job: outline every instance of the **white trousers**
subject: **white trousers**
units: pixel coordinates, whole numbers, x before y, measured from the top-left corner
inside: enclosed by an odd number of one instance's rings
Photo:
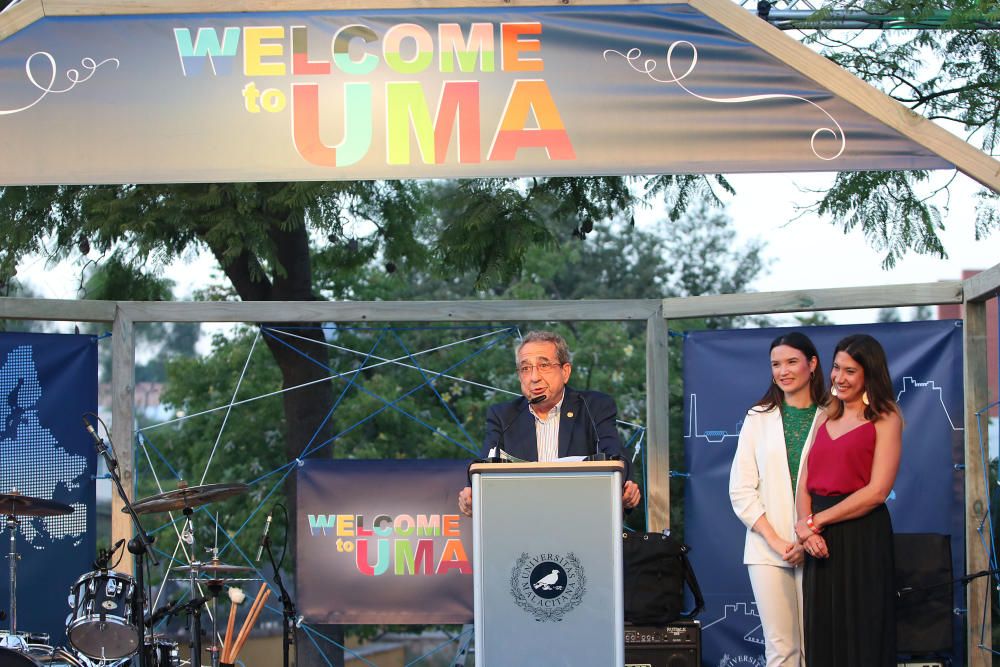
[[[766,667],[805,667],[802,613],[802,567],[792,568],[767,565],[748,565],[749,575],[761,622],[765,643]]]

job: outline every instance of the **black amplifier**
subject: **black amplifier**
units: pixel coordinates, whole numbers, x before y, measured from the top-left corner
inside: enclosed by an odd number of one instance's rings
[[[625,667],[700,667],[701,659],[701,626],[699,621],[685,620],[662,626],[625,626]]]

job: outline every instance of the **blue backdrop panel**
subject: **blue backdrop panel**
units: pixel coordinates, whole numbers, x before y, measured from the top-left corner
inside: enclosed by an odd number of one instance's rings
[[[64,517],[22,518],[16,538],[21,559],[18,565],[17,630],[49,634],[53,644],[65,644],[65,620],[69,612],[67,597],[76,578],[91,570],[95,552],[95,493],[96,451],[81,423],[81,415],[97,410],[97,342],[93,336],[77,335],[0,333],[0,492],[7,493],[14,489],[25,495],[55,500],[75,507],[73,513]],[[0,580],[0,608],[9,611],[8,562],[4,558]],[[3,553],[9,541],[9,532],[3,532]],[[9,620],[2,624],[3,630],[9,629]]]
[[[963,461],[963,421],[961,321],[949,320],[901,323],[795,328],[691,332],[684,338],[685,444],[686,467],[690,475],[686,486],[685,535],[706,601],[703,623],[703,664],[718,667],[763,665],[763,637],[745,566],[742,562],[745,528],[732,511],[728,493],[728,477],[745,411],[762,396],[771,381],[768,349],[771,341],[784,331],[800,330],[815,342],[827,382],[835,343],[853,333],[869,333],[878,339],[886,350],[894,389],[905,420],[902,463],[888,504],[896,532],[931,532],[951,535],[954,573],[964,573],[963,473],[955,466]],[[964,653],[960,619],[954,618],[955,664],[962,664]],[[956,587],[955,608],[964,608],[964,590]]]

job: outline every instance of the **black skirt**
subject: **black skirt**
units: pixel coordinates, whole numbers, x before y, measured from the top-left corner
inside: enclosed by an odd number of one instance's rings
[[[827,559],[806,558],[803,581],[805,653],[807,667],[896,667],[896,640],[893,533],[889,512],[883,503],[865,516],[827,526],[822,534],[828,545],[829,555]],[[812,512],[819,512],[840,502],[847,496],[826,497],[813,494],[812,499]]]

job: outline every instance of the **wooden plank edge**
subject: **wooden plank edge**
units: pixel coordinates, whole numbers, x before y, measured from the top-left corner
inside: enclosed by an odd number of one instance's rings
[[[684,319],[701,317],[859,309],[963,303],[962,281],[942,281],[934,283],[799,290],[668,298],[663,300],[664,317],[671,319]]]
[[[44,17],[44,8],[41,0],[24,0],[0,14],[0,42]]]
[[[398,321],[465,322],[475,321],[496,322],[557,322],[562,320],[609,321],[646,320],[659,306],[659,300],[644,300],[555,301],[551,300],[521,301],[395,301],[373,302],[312,301],[290,302],[119,302],[134,321],[211,322],[232,322],[236,323],[314,321],[345,322],[389,322]]]
[[[963,293],[967,301],[978,301],[985,300],[1000,295],[1000,263],[977,274],[963,281]]]
[[[59,299],[43,299],[12,297],[0,297],[0,319],[93,322],[111,322],[115,319],[116,305],[113,301]]]

